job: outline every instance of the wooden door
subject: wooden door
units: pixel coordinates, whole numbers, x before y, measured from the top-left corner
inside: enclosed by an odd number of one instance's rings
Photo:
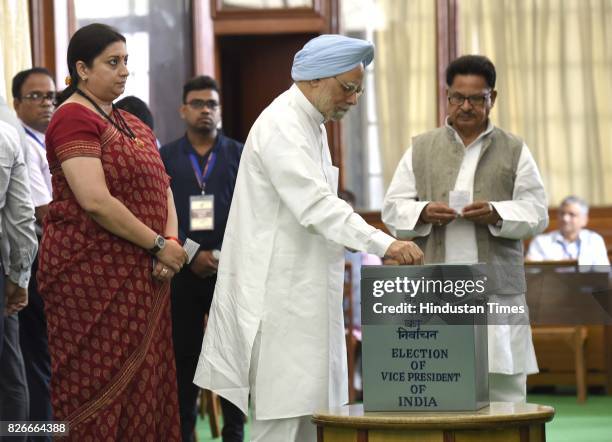
[[[292,82],[290,73],[294,54],[310,39],[317,34],[283,34],[282,36],[270,35],[256,35],[222,36],[217,39],[222,90],[223,122],[224,131],[228,136],[244,142],[252,125],[261,112],[279,95],[291,86]]]

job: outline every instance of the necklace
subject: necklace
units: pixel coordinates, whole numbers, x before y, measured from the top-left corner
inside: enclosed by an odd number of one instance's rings
[[[77,88],[76,93],[83,97],[92,104],[98,113],[102,116],[119,131],[135,142],[138,147],[144,147],[142,140],[138,139],[122,116],[113,103],[111,103],[113,114],[117,120],[117,122],[112,119],[94,100],[81,90]]]

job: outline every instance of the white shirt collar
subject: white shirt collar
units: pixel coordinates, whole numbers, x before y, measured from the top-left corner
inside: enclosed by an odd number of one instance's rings
[[[559,229],[553,233],[553,241],[568,244],[572,244],[572,243],[565,239]],[[573,242],[581,242],[585,239],[585,235],[587,235],[587,231],[585,229],[581,229],[578,236],[576,241]]]
[[[493,130],[494,126],[489,118],[488,120],[486,130],[479,134],[479,135],[468,147],[473,145],[478,142],[483,138],[489,135]],[[460,136],[454,127],[450,123],[448,115],[445,120],[445,125],[448,129],[452,130],[456,140],[462,144],[464,144]]]
[[[296,84],[294,83],[289,90],[295,100],[295,102],[301,110],[303,110],[313,121],[318,126],[324,123],[324,117],[321,113],[306,97]]]

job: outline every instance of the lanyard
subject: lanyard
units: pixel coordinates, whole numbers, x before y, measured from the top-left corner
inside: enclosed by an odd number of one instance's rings
[[[560,243],[564,253],[564,257],[568,259],[574,259],[578,260],[580,256],[581,245],[581,241],[580,238],[577,238],[576,243],[576,249],[577,249],[575,258],[573,257],[569,251],[565,242],[565,241],[561,240]]]
[[[216,162],[216,152],[211,151],[209,155],[203,171],[200,167],[199,163],[195,154],[191,153],[189,154],[191,162],[192,167],[197,181],[202,191],[203,196],[205,192],[206,183],[211,174]]]
[[[34,139],[43,149],[44,150],[45,150],[45,146],[43,142],[30,130],[26,127],[24,125],[24,129],[27,135]]]

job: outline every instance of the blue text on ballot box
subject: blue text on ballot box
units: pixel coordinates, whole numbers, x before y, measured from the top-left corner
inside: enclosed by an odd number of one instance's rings
[[[361,284],[363,340],[362,349],[364,406],[365,411],[461,411],[476,410],[488,405],[487,312],[486,296],[487,280],[485,265],[366,266],[362,269]]]

